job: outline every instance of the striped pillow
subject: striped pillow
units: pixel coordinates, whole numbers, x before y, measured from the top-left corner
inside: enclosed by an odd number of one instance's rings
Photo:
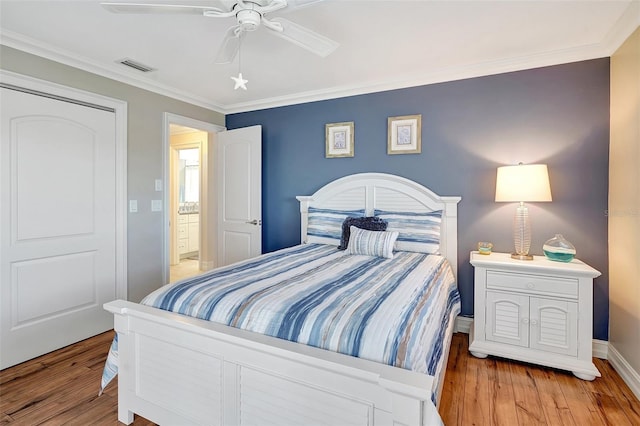
[[[382,257],[387,258],[393,258],[393,252],[394,244],[398,236],[398,232],[380,231],[370,231],[351,226],[350,229],[350,236],[348,246],[345,253],[350,254]]]
[[[399,234],[395,248],[399,251],[405,251],[435,254],[439,253],[440,245],[440,231],[442,210],[422,213],[410,212],[395,212],[391,211],[375,210],[375,215],[378,216],[388,222],[387,231],[397,231]]]
[[[307,242],[312,243],[329,244],[339,246],[342,235],[342,224],[346,218],[350,216],[357,217],[362,217],[366,214],[364,209],[356,210],[346,210],[324,209],[309,207],[308,211],[307,232]]]
[[[377,217],[347,217],[342,224],[342,233],[340,245],[338,247],[339,250],[344,250],[347,248],[350,235],[350,227],[355,226],[358,228],[373,231],[385,231],[387,226],[386,222]]]

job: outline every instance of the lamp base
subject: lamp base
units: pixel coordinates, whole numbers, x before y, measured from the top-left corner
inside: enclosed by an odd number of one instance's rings
[[[512,253],[511,256],[511,258],[518,260],[534,260],[533,255],[527,254],[522,254]]]

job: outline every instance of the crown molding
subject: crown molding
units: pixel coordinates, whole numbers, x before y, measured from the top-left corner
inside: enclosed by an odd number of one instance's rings
[[[640,27],[640,1],[636,0],[632,0],[625,11],[611,29],[602,42],[602,44],[607,51],[609,56],[613,55],[618,48],[627,40],[636,29]]]
[[[446,82],[492,75],[563,64],[606,57],[610,57],[640,25],[640,1],[632,1],[613,27],[599,43],[592,44],[554,51],[462,66],[439,68],[430,73],[423,73],[407,74],[404,78],[393,81],[379,82],[372,82],[355,86],[338,87],[319,91],[299,93],[293,95],[267,99],[252,102],[227,105],[225,109],[227,113],[235,113],[331,99],[364,94]]]
[[[144,79],[119,69],[118,64],[106,65],[50,45],[14,32],[0,29],[0,44],[69,66],[123,83],[194,105],[224,114],[224,108],[220,105],[209,100],[164,84]]]
[[[228,105],[225,109],[226,113],[236,113],[332,99],[434,84],[499,74],[587,60],[611,56],[599,44],[585,46],[577,48],[501,60],[484,62],[460,67],[448,67],[437,69],[429,73],[406,74],[400,78],[393,80],[370,82],[354,86],[345,86],[316,91],[299,93],[287,96],[264,99],[253,102],[241,103]]]
[[[356,85],[341,86],[315,91],[311,91],[241,103],[222,105],[211,100],[165,85],[125,73],[114,65],[110,67],[28,38],[12,32],[0,30],[0,44],[20,50],[108,78],[224,114],[237,113],[292,105],[413,87],[537,68],[611,56],[640,25],[640,1],[631,1],[625,11],[604,38],[598,43],[554,51],[462,66],[440,68],[428,73],[406,74],[393,80],[362,82]]]

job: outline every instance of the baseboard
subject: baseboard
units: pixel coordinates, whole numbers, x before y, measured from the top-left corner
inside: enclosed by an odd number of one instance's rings
[[[458,332],[466,334],[470,333],[471,326],[473,323],[473,318],[461,316],[456,317],[455,329],[454,327],[454,332]]]
[[[629,387],[638,399],[640,399],[640,374],[636,371],[633,368],[613,345],[609,343],[608,346],[608,360],[624,381]]]
[[[607,360],[609,356],[609,342],[597,339],[593,339],[592,344],[592,353],[593,357]]]
[[[595,339],[593,339],[592,346],[592,352],[593,356],[602,359],[608,359],[610,347],[609,343],[606,341]],[[462,333],[469,334],[471,327],[473,323],[473,318],[461,316],[456,317],[456,322],[454,332],[458,332]]]

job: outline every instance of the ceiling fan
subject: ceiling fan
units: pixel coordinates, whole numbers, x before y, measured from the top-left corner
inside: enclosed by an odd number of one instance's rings
[[[300,25],[279,17],[270,19],[266,18],[265,14],[286,8],[289,10],[317,2],[322,0],[218,0],[210,2],[212,6],[160,4],[112,2],[101,2],[102,7],[110,11],[116,13],[147,14],[192,14],[216,18],[236,17],[236,25],[229,28],[216,56],[215,63],[223,64],[232,62],[238,52],[241,40],[246,33],[257,30],[261,26],[268,28],[269,32],[312,52],[322,57],[326,57],[338,47],[339,43]]]

